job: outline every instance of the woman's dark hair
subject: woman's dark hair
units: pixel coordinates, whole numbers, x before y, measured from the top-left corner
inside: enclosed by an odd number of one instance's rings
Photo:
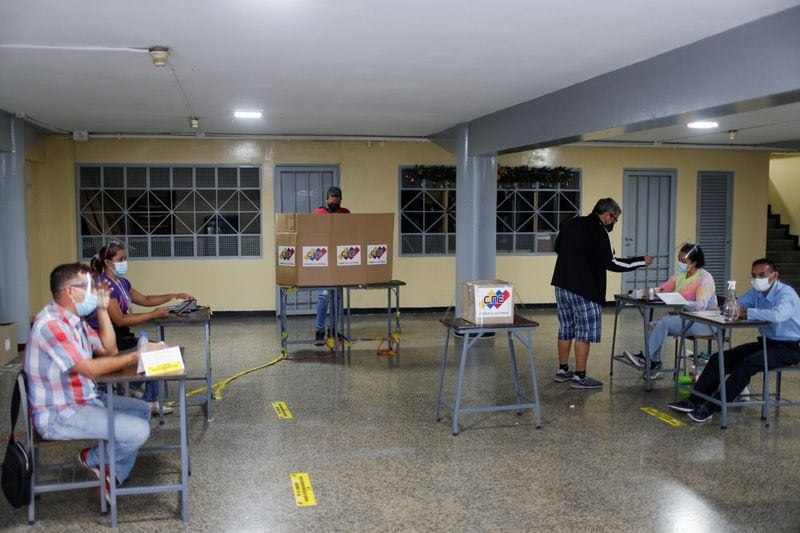
[[[91,271],[98,277],[104,273],[105,264],[105,260],[112,260],[120,250],[125,250],[124,244],[117,241],[113,241],[102,246],[97,254],[91,258],[90,265]]]
[[[704,258],[704,254],[702,250],[698,244],[687,243],[681,247],[680,252],[686,254],[686,258],[692,262],[696,263],[697,268],[701,268],[705,265]]]

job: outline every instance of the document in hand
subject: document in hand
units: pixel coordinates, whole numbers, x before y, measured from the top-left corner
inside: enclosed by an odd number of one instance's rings
[[[665,304],[674,305],[681,305],[688,306],[689,302],[678,292],[660,292],[656,294]]]
[[[185,369],[181,354],[180,348],[176,346],[150,351],[146,351],[142,353],[139,362],[138,373],[143,373],[148,376],[154,376],[178,374],[182,373]]]

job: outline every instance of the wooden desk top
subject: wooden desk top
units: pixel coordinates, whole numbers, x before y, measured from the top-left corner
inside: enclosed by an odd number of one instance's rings
[[[540,326],[538,322],[530,320],[519,315],[515,315],[513,323],[495,324],[490,324],[478,325],[460,318],[444,318],[439,320],[444,326],[453,329],[459,333],[465,333],[485,331],[503,331],[515,329],[531,329]]]
[[[180,315],[171,312],[167,317],[163,318],[155,319],[154,322],[157,326],[174,326],[193,325],[209,323],[211,318],[211,314],[208,307],[198,307],[196,310],[191,312]]]

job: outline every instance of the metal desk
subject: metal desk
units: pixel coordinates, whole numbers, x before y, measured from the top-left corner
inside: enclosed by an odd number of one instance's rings
[[[204,330],[205,350],[205,376],[187,377],[188,381],[204,381],[206,388],[206,398],[190,398],[190,401],[198,401],[206,405],[207,417],[208,422],[213,421],[212,407],[213,395],[212,384],[213,386],[212,373],[211,350],[210,340],[211,336],[211,310],[207,307],[199,307],[194,311],[181,315],[170,313],[167,317],[155,320],[157,336],[157,341],[165,341],[164,328],[169,327],[195,327],[202,326]],[[166,380],[164,383],[165,395],[169,396]],[[172,400],[172,398],[164,398],[164,400]]]
[[[720,316],[716,319],[707,317],[694,312],[680,312],[683,333],[687,330],[692,321],[709,326],[716,336],[718,351],[718,363],[720,386],[720,399],[718,400],[710,396],[691,390],[693,394],[721,407],[721,428],[726,429],[728,424],[727,409],[730,406],[763,405],[762,420],[766,420],[765,415],[769,400],[769,382],[767,360],[767,346],[766,337],[762,336],[762,349],[764,361],[764,380],[762,400],[751,400],[739,402],[728,402],[726,397],[725,382],[724,346],[723,342],[725,330],[730,329],[756,328],[769,322],[760,320],[735,320],[725,319]],[[682,333],[680,350],[684,349],[685,337]],[[706,371],[710,370],[706,366]]]
[[[117,527],[117,495],[146,494],[164,492],[181,492],[182,500],[182,520],[188,523],[189,513],[189,489],[188,485],[189,467],[188,433],[186,407],[186,374],[152,377],[137,374],[135,366],[124,370],[95,378],[96,382],[109,384],[108,390],[113,390],[113,385],[119,383],[127,384],[132,381],[178,381],[179,391],[180,444],[144,449],[139,451],[166,451],[179,449],[181,457],[181,484],[170,484],[147,486],[123,487],[117,487],[115,482],[116,476],[115,453],[114,404],[114,394],[107,394],[108,430],[107,456],[112,483],[110,485],[110,502],[112,527]]]
[[[315,344],[316,339],[302,339],[290,340],[288,336],[288,326],[287,307],[288,295],[300,291],[317,291],[324,290],[328,292],[330,315],[330,338],[335,341],[327,346],[331,351],[338,355],[344,348],[338,340],[344,330],[342,306],[343,299],[341,286],[305,286],[301,287],[284,285],[278,285],[279,299],[279,308],[277,312],[280,316],[279,322],[281,349],[282,354],[286,354],[289,345],[306,344]]]
[[[400,287],[405,286],[406,282],[399,280],[390,280],[389,282],[368,284],[350,285],[344,286],[345,294],[345,336],[348,341],[347,346],[347,354],[349,357],[351,350],[351,344],[353,341],[351,334],[351,304],[350,299],[352,290],[378,290],[383,289],[387,290],[387,335],[388,349],[393,352],[399,361],[399,346],[400,348],[399,335],[401,334],[400,317]],[[393,315],[394,317],[394,331],[392,327]],[[392,306],[392,298],[393,294],[395,303]]]
[[[639,299],[629,295],[619,294],[614,296],[616,303],[610,360],[610,375],[613,376],[613,367],[615,360],[636,368],[627,358],[621,355],[615,355],[616,337],[619,313],[626,308],[636,308],[643,320],[643,334],[644,346],[643,351],[646,361],[644,373],[646,391],[652,391],[652,380],[650,376],[650,353],[648,345],[649,335],[648,325],[653,319],[655,310],[659,309],[667,311],[682,309],[684,305],[678,304],[666,304],[656,296],[653,300],[646,298]],[[660,372],[675,372],[674,368],[661,368]]]
[[[523,409],[534,409],[536,414],[536,429],[541,428],[541,411],[539,399],[532,340],[532,330],[540,325],[536,322],[515,315],[514,322],[509,324],[487,325],[480,326],[464,320],[452,318],[439,320],[447,329],[447,333],[441,363],[440,377],[436,405],[436,420],[441,421],[440,410],[442,404],[453,412],[453,436],[459,433],[458,420],[460,413],[490,412],[509,410],[515,410],[520,416]],[[465,408],[461,406],[463,382],[466,363],[470,349],[484,333],[503,333],[507,335],[516,400],[515,404]],[[455,403],[451,404],[442,398],[447,356],[451,333],[463,335],[460,365],[456,389]],[[533,393],[533,399],[523,396],[520,384],[513,339],[515,338],[524,345],[528,351]]]

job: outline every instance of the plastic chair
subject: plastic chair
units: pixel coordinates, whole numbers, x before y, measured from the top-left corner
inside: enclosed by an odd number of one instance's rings
[[[31,498],[28,507],[28,523],[32,526],[35,522],[35,504],[37,495],[45,493],[88,488],[100,488],[100,501],[101,513],[105,514],[107,510],[105,479],[105,475],[101,475],[99,480],[92,480],[49,483],[42,483],[40,477],[42,471],[58,469],[80,467],[74,463],[65,463],[43,464],[39,454],[39,448],[70,442],[78,442],[77,440],[55,441],[43,439],[34,428],[32,414],[29,409],[26,381],[24,373],[20,372],[17,377],[21,399],[21,409],[25,423],[26,439],[26,448],[32,463]],[[100,460],[100,472],[105,473],[105,440],[98,439]]]

